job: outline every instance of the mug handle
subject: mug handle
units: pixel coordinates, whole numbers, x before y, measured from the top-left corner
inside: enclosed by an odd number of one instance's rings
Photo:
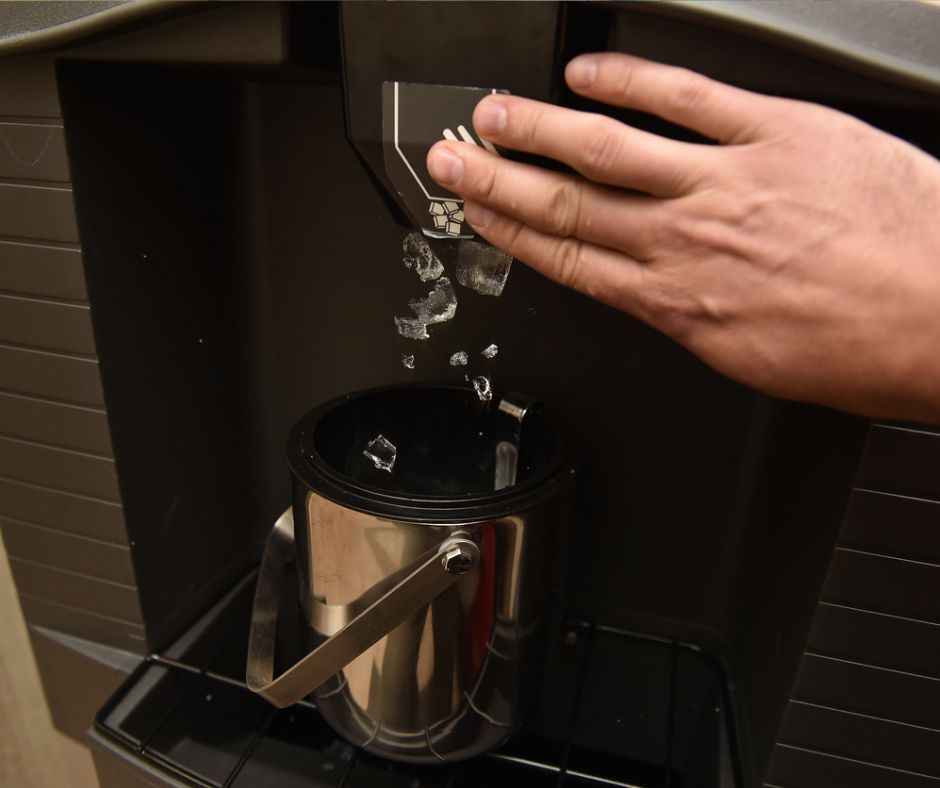
[[[258,576],[249,634],[246,681],[249,688],[280,709],[301,700],[375,643],[450,587],[466,572],[479,562],[480,553],[476,544],[462,534],[450,537],[421,556],[400,573],[404,576],[324,642],[277,677],[273,676],[278,613],[286,567],[294,558],[294,523],[292,510],[288,509],[277,520],[268,538]]]

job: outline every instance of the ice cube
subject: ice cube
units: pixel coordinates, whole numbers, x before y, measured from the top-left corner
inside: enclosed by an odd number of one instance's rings
[[[396,316],[394,320],[397,331],[403,337],[415,340],[425,340],[429,338],[427,328],[427,324],[424,320]]]
[[[401,359],[402,363],[405,368],[413,370],[415,367],[415,356],[412,354],[402,354]]]
[[[441,262],[430,247],[427,241],[420,233],[412,232],[405,236],[402,243],[403,262],[407,268],[415,270],[421,281],[430,281],[438,279],[444,273],[444,268]],[[435,224],[437,224],[437,218],[443,218],[446,224],[446,217],[435,217]]]
[[[465,240],[460,243],[456,264],[456,278],[460,284],[484,295],[499,296],[503,292],[511,267],[512,257],[501,250],[487,243],[471,240]]]
[[[487,359],[492,359],[496,357],[498,353],[498,347],[496,343],[492,343],[481,351],[482,356]]]
[[[394,320],[398,333],[407,339],[425,340],[429,338],[428,329],[429,325],[445,322],[453,318],[456,313],[457,301],[453,286],[447,277],[440,277],[426,298],[409,301],[409,306],[415,314],[415,318],[396,316]]]
[[[409,301],[409,306],[415,314],[416,318],[427,326],[448,321],[455,316],[457,308],[457,301],[453,286],[449,278],[441,276],[437,281],[426,298]]]
[[[466,366],[468,363],[468,354],[464,351],[457,351],[451,355],[449,362],[451,366]]]
[[[376,469],[392,472],[397,456],[397,448],[388,440],[380,434],[369,442],[362,454],[372,461]]]
[[[493,395],[490,380],[484,376],[477,376],[472,379],[472,385],[479,399],[484,402],[492,400]]]
[[[439,202],[431,202],[429,206],[429,212],[433,215],[444,215],[446,211],[443,204]]]

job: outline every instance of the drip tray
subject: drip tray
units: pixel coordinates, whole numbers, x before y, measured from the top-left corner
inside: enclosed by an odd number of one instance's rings
[[[684,687],[697,672],[707,679],[699,654],[674,644],[582,624],[566,626],[568,646],[546,657],[555,664],[552,702],[541,717],[555,716],[567,733],[560,738],[531,731],[518,734],[503,749],[460,764],[418,767],[385,761],[359,750],[333,734],[310,701],[277,711],[244,685],[247,634],[255,577],[248,576],[169,649],[144,660],[96,716],[92,739],[96,766],[105,788],[212,786],[231,788],[320,788],[484,788],[511,785],[521,788],[584,788],[603,785],[636,788],[693,785],[705,788],[736,785],[720,746],[706,745],[704,758],[682,757],[686,764],[697,763],[693,780],[688,770],[671,766],[669,754],[649,757],[656,747],[624,738],[623,721],[633,708],[645,727],[665,723],[676,736],[682,731],[680,705],[673,708],[677,695],[692,697]],[[643,671],[637,686],[649,687],[660,665],[670,666],[662,698],[644,710],[642,698],[631,694],[626,680],[622,697],[612,698],[609,682],[591,682],[608,661],[617,671],[629,660]],[[718,744],[733,739],[708,725],[704,738],[698,725],[686,738]],[[290,660],[289,643],[300,641],[299,633],[288,626],[279,635],[278,649]],[[711,692],[702,698],[706,707],[727,706]],[[657,723],[648,711],[660,706],[663,719]],[[297,616],[280,619],[300,624]]]
[[[238,683],[152,657],[144,662],[96,718],[96,759],[105,755],[115,756],[149,774],[145,785],[305,788],[481,788],[513,785],[522,788],[579,788],[592,785],[636,786],[632,783],[580,771],[560,774],[559,748],[521,737],[503,751],[451,766],[413,767],[380,759],[358,750],[335,735],[320,717],[314,705],[305,703],[277,711]],[[162,783],[154,783],[161,772],[167,776]],[[544,757],[554,751],[555,759]]]

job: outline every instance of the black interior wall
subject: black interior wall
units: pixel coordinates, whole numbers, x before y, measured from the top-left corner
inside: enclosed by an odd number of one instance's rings
[[[257,559],[256,497],[245,460],[247,443],[244,403],[243,344],[238,296],[237,241],[233,233],[235,122],[237,83],[223,77],[189,71],[171,72],[156,68],[67,63],[59,67],[59,82],[90,300],[123,503],[149,647],[162,648]]]

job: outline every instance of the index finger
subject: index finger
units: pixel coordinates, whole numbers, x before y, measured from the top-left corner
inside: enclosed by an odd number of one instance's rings
[[[593,181],[641,191],[660,197],[675,197],[688,193],[709,173],[715,170],[715,147],[677,141],[637,129],[602,115],[578,111],[516,96],[495,94],[486,97],[475,107],[473,125],[480,136],[501,146],[548,157],[568,165]]]
[[[752,141],[767,117],[778,111],[783,100],[738,88],[711,79],[688,69],[663,64],[628,55],[615,53],[599,53],[578,56],[571,61],[566,68],[566,79],[571,89],[582,95],[611,105],[644,111],[698,132],[717,141],[731,143]]]

